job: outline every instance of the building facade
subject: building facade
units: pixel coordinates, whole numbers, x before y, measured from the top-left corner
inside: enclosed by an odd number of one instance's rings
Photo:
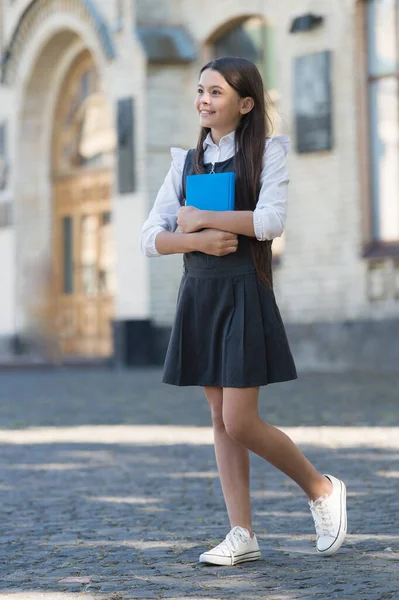
[[[0,7],[0,42],[2,53],[0,99],[0,356],[9,358],[16,354],[42,353],[64,359],[113,357],[116,362],[132,364],[161,363],[171,325],[181,273],[181,255],[148,260],[139,253],[140,230],[170,165],[170,146],[189,148],[195,146],[199,123],[192,106],[199,69],[210,58],[230,54],[245,56],[257,62],[273,105],[272,115],[276,130],[291,135],[289,209],[285,235],[274,243],[276,295],[299,366],[329,368],[395,366],[399,360],[399,177],[398,0],[289,0],[278,2],[263,0],[209,0],[4,0]]]

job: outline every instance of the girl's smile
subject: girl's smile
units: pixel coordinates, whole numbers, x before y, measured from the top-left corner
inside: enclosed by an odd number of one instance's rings
[[[203,118],[207,118],[215,114],[215,111],[203,109],[201,109],[200,112],[200,117]]]

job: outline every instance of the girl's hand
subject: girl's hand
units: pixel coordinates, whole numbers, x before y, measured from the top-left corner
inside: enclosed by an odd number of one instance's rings
[[[192,206],[184,206],[179,209],[177,213],[177,224],[183,233],[192,233],[202,229],[201,216],[202,211]]]
[[[232,233],[211,229],[205,229],[197,234],[198,243],[197,244],[197,249],[202,252],[210,255],[221,256],[236,252],[238,245],[238,236]]]

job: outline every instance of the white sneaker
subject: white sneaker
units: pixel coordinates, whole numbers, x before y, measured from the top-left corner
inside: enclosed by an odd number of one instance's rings
[[[317,537],[316,548],[318,553],[325,556],[329,556],[335,554],[344,542],[346,536],[347,528],[346,493],[346,487],[344,483],[331,475],[325,475],[331,482],[333,486],[333,491],[331,495],[325,495],[313,502],[309,501],[310,508],[315,524]]]
[[[205,563],[224,566],[231,566],[243,562],[252,561],[260,559],[261,555],[258,543],[255,534],[251,537],[247,529],[237,526],[235,526],[226,537],[224,541],[214,548],[200,555],[199,561]]]

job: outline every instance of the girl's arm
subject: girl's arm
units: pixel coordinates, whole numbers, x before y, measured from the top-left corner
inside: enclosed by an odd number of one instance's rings
[[[194,233],[182,233],[160,232],[156,237],[155,243],[157,252],[161,255],[184,253],[194,251],[200,251],[204,253],[216,256],[223,256],[235,252],[238,246],[238,242],[237,235],[229,232],[221,231],[214,229],[207,229],[200,232]]]
[[[289,179],[286,161],[286,154],[289,148],[289,137],[281,135],[270,139],[266,142],[261,179],[261,188],[257,205],[254,211],[227,211],[223,212],[211,211],[201,211],[191,207],[184,207],[179,210],[177,223],[182,230],[187,232],[209,227],[256,238],[260,241],[271,240],[283,233],[286,216],[287,190]]]
[[[199,250],[198,233],[173,233],[164,231],[159,233],[156,237],[155,242],[157,252],[161,255],[165,255],[190,252]]]
[[[199,211],[200,228],[212,228],[237,234],[244,235],[250,237],[255,237],[254,222],[254,215],[253,211]]]
[[[172,160],[172,164],[158,193],[153,207],[149,215],[142,228],[140,239],[141,251],[148,257],[155,257],[161,254],[157,247],[156,241],[159,234],[167,233],[172,234],[177,229],[177,213],[181,205],[180,200],[182,193],[182,173],[187,152],[178,148],[171,148]]]

